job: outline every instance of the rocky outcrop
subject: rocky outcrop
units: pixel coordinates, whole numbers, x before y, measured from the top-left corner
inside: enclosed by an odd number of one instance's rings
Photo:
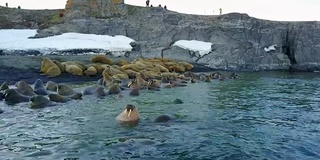
[[[13,8],[9,8],[0,6],[0,29],[37,29],[46,28],[51,26],[55,24],[62,23],[63,21],[59,14],[63,12],[63,10],[28,10]]]
[[[151,8],[133,6],[120,4],[121,14],[111,15],[107,15],[105,11],[98,14],[95,12],[93,16],[85,14],[87,16],[71,16],[62,23],[40,30],[35,38],[45,37],[68,32],[72,32],[113,35],[124,35],[135,40],[134,52],[126,54],[130,56],[150,58],[157,57],[171,58],[205,65],[214,69],[227,70],[240,70],[247,71],[270,70],[287,70],[291,69],[295,70],[312,71],[320,69],[320,33],[320,22],[280,22],[257,19],[244,14],[233,13],[219,16],[207,16],[182,14],[162,9],[157,7]],[[194,52],[171,45],[178,40],[196,40],[213,43],[209,54],[200,57]],[[272,50],[267,52],[264,48],[277,44],[276,50]],[[65,11],[75,13],[77,11]]]

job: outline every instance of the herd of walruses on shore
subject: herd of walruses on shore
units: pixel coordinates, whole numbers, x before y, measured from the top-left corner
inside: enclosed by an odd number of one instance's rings
[[[84,95],[93,95],[97,98],[103,98],[109,95],[114,95],[118,98],[122,98],[122,94],[128,94],[131,96],[139,96],[142,89],[159,91],[162,89],[168,89],[178,87],[184,87],[192,83],[205,82],[210,82],[214,80],[238,79],[239,75],[233,72],[228,76],[219,72],[207,73],[195,73],[191,72],[193,65],[186,62],[177,62],[173,60],[161,58],[155,58],[145,59],[139,58],[129,62],[122,60],[115,64],[104,55],[98,55],[91,58],[89,64],[84,64],[77,61],[70,61],[62,62],[45,57],[42,58],[41,67],[40,71],[46,76],[51,77],[55,77],[64,72],[79,76],[92,76],[101,75],[96,84],[86,87],[80,92],[75,91],[69,84],[58,84],[52,81],[48,81],[45,85],[41,79],[37,79],[34,84],[31,85],[22,80],[17,82],[12,88],[5,81],[0,87],[0,100],[4,100],[8,105],[24,102],[30,102],[30,108],[41,108],[56,105],[60,103],[66,103],[73,100],[81,100]],[[137,107],[131,104],[127,104],[122,112],[115,119],[122,123],[127,122],[131,123],[139,121],[140,117]],[[161,115],[154,120],[156,122],[166,122],[172,120],[172,117],[167,115]],[[174,103],[178,104],[183,102],[177,98]],[[0,108],[0,113],[4,112]]]

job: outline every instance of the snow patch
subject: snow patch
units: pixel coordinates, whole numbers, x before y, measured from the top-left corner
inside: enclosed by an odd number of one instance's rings
[[[206,42],[194,40],[178,40],[180,41],[176,41],[173,45],[173,46],[177,46],[181,48],[186,49],[193,51],[198,51],[200,56],[201,57],[207,54],[211,51],[211,47],[212,43],[210,42]]]
[[[277,44],[273,44],[275,45],[271,45],[267,47],[264,47],[264,51],[268,53],[268,52],[273,51],[275,51],[277,46]]]
[[[22,30],[13,29],[9,30],[0,30],[0,50],[37,50],[41,52],[46,53],[54,51],[59,51],[77,49],[101,49],[109,51],[115,54],[114,56],[122,56],[128,51],[132,50],[130,43],[135,41],[133,39],[120,35],[115,36],[101,35],[90,34],[72,33],[63,33],[65,34],[50,37],[35,39],[28,39],[28,37],[34,36],[37,32],[36,30],[32,30],[28,29]]]

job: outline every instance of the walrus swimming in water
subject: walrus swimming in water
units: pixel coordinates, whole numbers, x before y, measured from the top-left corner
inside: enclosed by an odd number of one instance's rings
[[[138,88],[135,88],[133,89],[129,92],[130,97],[131,96],[139,96],[140,94],[140,92]]]
[[[34,88],[33,86],[34,90],[34,92],[39,95],[48,95],[48,91],[44,88],[43,81],[41,79],[37,79],[34,84]]]
[[[102,98],[106,96],[107,95],[105,91],[104,92],[104,87],[98,86],[100,87],[97,87],[94,91],[94,95],[98,98]]]
[[[34,95],[36,96],[32,96],[30,99],[31,105],[30,103],[30,108],[43,108],[47,106],[52,106],[53,104],[50,100],[45,97],[41,95]]]
[[[241,76],[240,75],[234,72],[233,72],[229,75],[229,79],[237,79]]]
[[[117,83],[114,83],[111,85],[110,86],[108,89],[107,93],[110,94],[117,94],[121,92],[121,89]]]
[[[6,102],[10,104],[14,104],[24,102],[28,102],[30,97],[23,95],[18,92],[14,89],[7,89],[4,93],[4,98]]]
[[[120,121],[121,122],[138,122],[140,119],[139,113],[137,109],[134,105],[130,104],[127,104],[125,108],[116,118],[116,120]]]
[[[17,87],[16,90],[23,95],[28,96],[32,96],[37,94],[33,91],[33,90],[31,86],[29,85],[24,81],[20,81],[16,82],[15,86]]]
[[[180,98],[179,100],[178,98],[174,100],[173,103],[176,104],[183,104],[184,103]]]
[[[45,89],[47,89],[47,90],[56,92],[58,88],[58,84],[52,81],[48,81],[46,84]]]
[[[161,115],[157,117],[154,121],[156,123],[162,123],[167,122],[172,120],[172,118],[168,115]]]
[[[156,81],[156,80],[151,79],[153,80],[149,80],[147,88],[149,90],[153,90],[160,91],[160,85],[161,83]]]
[[[56,94],[49,94],[48,96],[50,100],[51,101],[61,103],[65,103],[71,100],[71,98],[63,96]]]
[[[84,89],[82,92],[83,95],[93,95],[95,91],[95,90],[100,86],[96,84],[93,85],[85,88]]]
[[[136,79],[132,80],[129,81],[127,86],[129,87],[127,88],[135,89],[139,89],[142,87],[137,83]]]
[[[7,82],[3,82],[0,87],[0,91],[3,91],[9,89],[9,86]]]

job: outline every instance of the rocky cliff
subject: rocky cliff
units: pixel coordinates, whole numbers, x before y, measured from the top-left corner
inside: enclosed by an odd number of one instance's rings
[[[121,3],[116,5],[119,14],[104,14],[109,12],[108,8],[102,12],[91,12],[87,5],[68,7],[65,12],[66,16],[58,23],[52,23],[39,31],[35,38],[39,38],[69,32],[75,32],[96,34],[119,35],[124,35],[137,41],[132,44],[133,50],[130,54],[131,57],[160,57],[177,59],[205,65],[215,69],[226,70],[259,71],[257,70],[287,70],[291,69],[295,70],[310,71],[320,70],[320,22],[282,22],[257,19],[244,14],[233,13],[219,16],[206,16],[182,14],[162,9],[157,7],[151,8],[140,7],[127,5]],[[171,45],[178,40],[197,40],[212,43],[211,52],[205,56],[200,56],[193,51],[187,50]],[[72,16],[76,13],[86,9],[86,16]],[[269,51],[267,48],[274,45],[276,50]]]

